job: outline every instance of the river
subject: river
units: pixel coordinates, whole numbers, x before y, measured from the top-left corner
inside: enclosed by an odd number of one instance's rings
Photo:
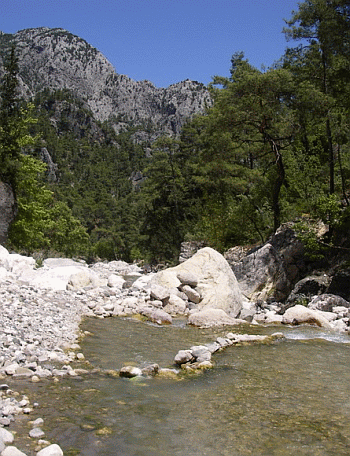
[[[180,379],[140,378],[130,380],[108,375],[104,371],[131,364],[141,367],[149,363],[157,363],[162,367],[172,367],[173,359],[178,350],[188,348],[192,345],[209,342],[233,329],[217,330],[205,330],[187,327],[181,319],[171,326],[163,327],[130,319],[111,318],[102,320],[86,318],[81,328],[88,333],[80,345],[90,368],[98,368],[97,372],[75,378],[67,378],[55,383],[51,380],[29,385],[24,382],[18,386],[40,403],[33,417],[42,416],[47,439],[60,445],[66,456],[207,456],[303,456],[348,456],[350,452],[350,353],[349,336],[331,333],[312,327],[256,327],[243,326],[234,332],[261,334],[283,331],[287,338],[270,345],[261,344],[233,346],[213,355],[214,369],[186,376]],[[31,445],[23,439],[22,445]]]

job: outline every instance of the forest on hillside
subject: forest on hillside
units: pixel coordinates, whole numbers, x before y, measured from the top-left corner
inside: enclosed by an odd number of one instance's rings
[[[5,75],[1,84],[0,129],[0,179],[11,184],[15,191],[19,209],[17,217],[10,230],[9,245],[16,250],[28,253],[39,251],[49,254],[53,252],[90,259],[145,260],[152,263],[176,260],[183,240],[200,240],[220,251],[239,245],[263,242],[284,222],[297,219],[300,235],[315,255],[321,254],[326,245],[348,247],[344,235],[350,227],[349,191],[350,167],[350,3],[344,0],[305,0],[292,14],[284,30],[288,45],[286,52],[272,68],[259,70],[250,65],[243,52],[233,53],[229,77],[216,76],[210,85],[213,102],[205,114],[193,117],[183,128],[180,137],[161,137],[152,143],[135,142],[137,127],[131,124],[119,135],[107,123],[99,123],[77,98],[67,90],[41,92],[28,104],[18,99],[16,92],[18,66],[14,48],[8,57]],[[313,221],[323,220],[330,228],[322,244],[318,244],[313,229]],[[56,169],[46,166],[40,157],[43,149],[48,150]]]

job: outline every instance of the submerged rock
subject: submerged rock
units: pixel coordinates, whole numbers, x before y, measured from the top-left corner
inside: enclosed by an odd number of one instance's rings
[[[120,377],[128,378],[132,378],[140,376],[142,376],[142,370],[139,368],[132,366],[125,366],[121,368],[119,373]]]

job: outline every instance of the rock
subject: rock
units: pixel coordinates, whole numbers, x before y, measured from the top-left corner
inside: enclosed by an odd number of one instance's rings
[[[318,326],[326,328],[331,330],[332,327],[328,320],[319,312],[315,310],[310,309],[301,305],[297,305],[288,309],[283,316],[282,323],[285,324],[297,325],[305,323],[310,324],[315,324]]]
[[[125,366],[121,368],[119,373],[120,377],[129,378],[137,377],[142,375],[142,370],[139,368],[132,366]]]
[[[248,322],[252,322],[257,311],[256,304],[252,302],[250,302],[246,301],[248,302],[243,302],[241,312],[240,310],[239,318]]]
[[[200,363],[202,362],[211,361],[211,353],[207,346],[200,345],[198,346],[194,346],[190,348],[193,357],[194,357],[196,362]]]
[[[38,289],[50,289],[60,291],[66,290],[69,280],[71,276],[86,269],[86,265],[70,260],[66,266],[64,259],[57,259],[61,261],[54,262],[50,262],[47,260],[56,260],[56,259],[49,259],[44,261],[43,267],[35,271],[23,273],[20,279],[25,283]]]
[[[42,425],[43,425],[44,421],[42,418],[38,418],[31,423],[32,427],[38,427]]]
[[[44,431],[40,428],[39,427],[35,427],[29,431],[29,436],[36,439],[43,438],[45,435]]]
[[[116,288],[120,289],[122,288],[125,281],[122,277],[115,274],[113,274],[108,277],[107,285],[112,288]]]
[[[188,260],[175,267],[166,269],[155,274],[150,282],[169,288],[179,287],[181,283],[177,275],[181,272],[190,272],[198,277],[198,284],[196,288],[202,299],[198,306],[199,310],[208,308],[221,309],[228,314],[233,317],[237,316],[241,309],[243,298],[237,281],[229,265],[222,255],[213,249],[207,247],[200,250],[192,257]]]
[[[151,280],[154,274],[151,273],[143,276],[142,276],[132,283],[132,290],[137,291],[143,290],[146,289],[147,286]]]
[[[64,453],[63,452],[60,447],[56,444],[52,444],[48,446],[39,451],[36,456],[63,456]]]
[[[187,303],[182,299],[176,295],[172,294],[171,293],[168,300],[166,300],[166,304],[164,308],[164,311],[171,315],[179,315],[184,314],[187,308]]]
[[[163,301],[169,298],[170,297],[170,293],[169,289],[160,285],[155,284],[151,284],[150,295],[153,299]]]
[[[243,322],[243,320],[238,320],[228,315],[224,310],[220,309],[213,309],[209,308],[190,314],[188,320],[188,324],[195,326],[204,327],[208,327],[228,325],[234,325]]]
[[[166,379],[177,380],[179,379],[178,374],[179,373],[177,370],[168,368],[161,368],[158,373],[158,377]]]
[[[15,370],[15,372],[13,375],[14,378],[21,377],[32,377],[33,375],[33,371],[30,369],[20,366]]]
[[[270,310],[272,311],[267,311],[265,315],[265,324],[281,324],[283,320],[283,316],[278,314],[274,311]]]
[[[158,374],[159,370],[159,365],[157,364],[152,364],[150,365],[149,365],[144,368],[142,368],[142,375],[147,376],[154,376]]]
[[[198,277],[194,274],[190,272],[186,271],[179,271],[177,274],[177,278],[180,280],[181,284],[185,285],[189,285],[191,287],[195,288],[198,284]]]
[[[288,297],[286,302],[282,306],[282,312],[284,313],[288,308],[298,304],[306,305],[310,300],[313,296],[318,295],[325,292],[329,284],[330,279],[328,276],[324,275],[317,276],[313,275],[305,278],[296,283],[292,291]]]
[[[232,264],[232,269],[238,281],[242,293],[249,299],[254,301],[259,300],[265,300],[273,296],[276,299],[283,299],[287,285],[287,280],[282,258],[271,244],[267,243],[264,246],[243,258],[241,261]]]
[[[158,324],[162,325],[163,324],[172,324],[172,317],[168,313],[161,309],[155,308],[157,309],[151,308],[144,308],[141,310],[141,314],[145,316],[151,321]]]
[[[332,312],[334,307],[345,307],[349,309],[350,303],[344,299],[342,297],[330,294],[321,294],[320,296],[316,296],[308,303],[308,308],[315,310],[319,310],[327,312]]]
[[[29,257],[17,254],[9,254],[6,258],[3,265],[8,271],[14,274],[19,275],[23,273],[28,273],[28,271],[32,271],[34,268],[36,263],[34,258]]]
[[[0,266],[0,281],[5,281],[7,278],[9,274],[5,267]]]
[[[190,362],[194,361],[195,358],[194,357],[191,350],[180,350],[176,355],[174,359],[175,364],[181,365]]]
[[[340,320],[337,320],[332,323],[334,331],[335,330],[341,332],[348,332],[349,328],[349,326],[348,322],[347,322],[342,319],[338,319]]]
[[[181,285],[181,291],[185,293],[189,301],[190,301],[196,304],[199,304],[201,300],[201,296],[200,293],[199,293],[189,285]]]
[[[16,448],[17,447],[12,446],[8,446],[1,452],[1,456],[26,456],[26,454]]]
[[[350,269],[340,271],[336,272],[332,278],[328,290],[327,288],[327,293],[337,295],[350,302]]]
[[[279,257],[283,259],[283,266],[286,276],[288,286],[285,291],[282,297],[277,299],[282,299],[288,295],[290,291],[290,285],[298,281],[300,277],[305,276],[306,266],[304,255],[304,248],[303,244],[299,239],[294,227],[294,222],[288,222],[281,225],[268,241],[278,253]],[[326,226],[321,222],[317,227],[317,236],[322,236],[327,230]]]
[[[12,433],[8,431],[3,428],[0,427],[0,440],[2,440],[5,444],[9,444],[13,443],[14,439],[14,437]]]
[[[14,375],[19,367],[20,367],[18,363],[13,363],[9,365],[8,364],[5,368],[5,371],[7,375]]]
[[[211,354],[215,353],[217,351],[221,348],[221,346],[220,344],[216,342],[211,342],[213,343],[209,343],[205,345]]]
[[[70,276],[69,281],[68,279],[67,289],[72,290],[77,290],[81,288],[88,287],[97,287],[105,285],[105,281],[99,278],[97,274],[87,269],[76,273]]]

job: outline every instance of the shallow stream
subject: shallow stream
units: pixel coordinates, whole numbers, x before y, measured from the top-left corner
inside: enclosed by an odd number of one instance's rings
[[[173,359],[178,350],[188,348],[192,345],[214,341],[217,336],[225,334],[232,328],[221,330],[203,330],[187,327],[180,319],[174,326],[162,327],[130,319],[86,319],[81,328],[89,333],[81,344],[85,357],[98,372],[75,378],[64,379],[57,383],[46,381],[27,386],[24,382],[19,387],[40,403],[36,416],[44,417],[46,438],[60,445],[66,456],[80,455],[87,456],[246,456],[250,455],[259,456],[345,456],[350,454],[350,336],[331,333],[312,327],[247,327],[235,328],[234,332],[264,334],[281,331],[286,335],[286,339],[271,345],[257,345],[233,346],[213,355],[214,369],[180,379],[140,378],[129,380],[107,375],[104,371],[131,364],[139,367],[156,362],[162,367],[172,367]]]

